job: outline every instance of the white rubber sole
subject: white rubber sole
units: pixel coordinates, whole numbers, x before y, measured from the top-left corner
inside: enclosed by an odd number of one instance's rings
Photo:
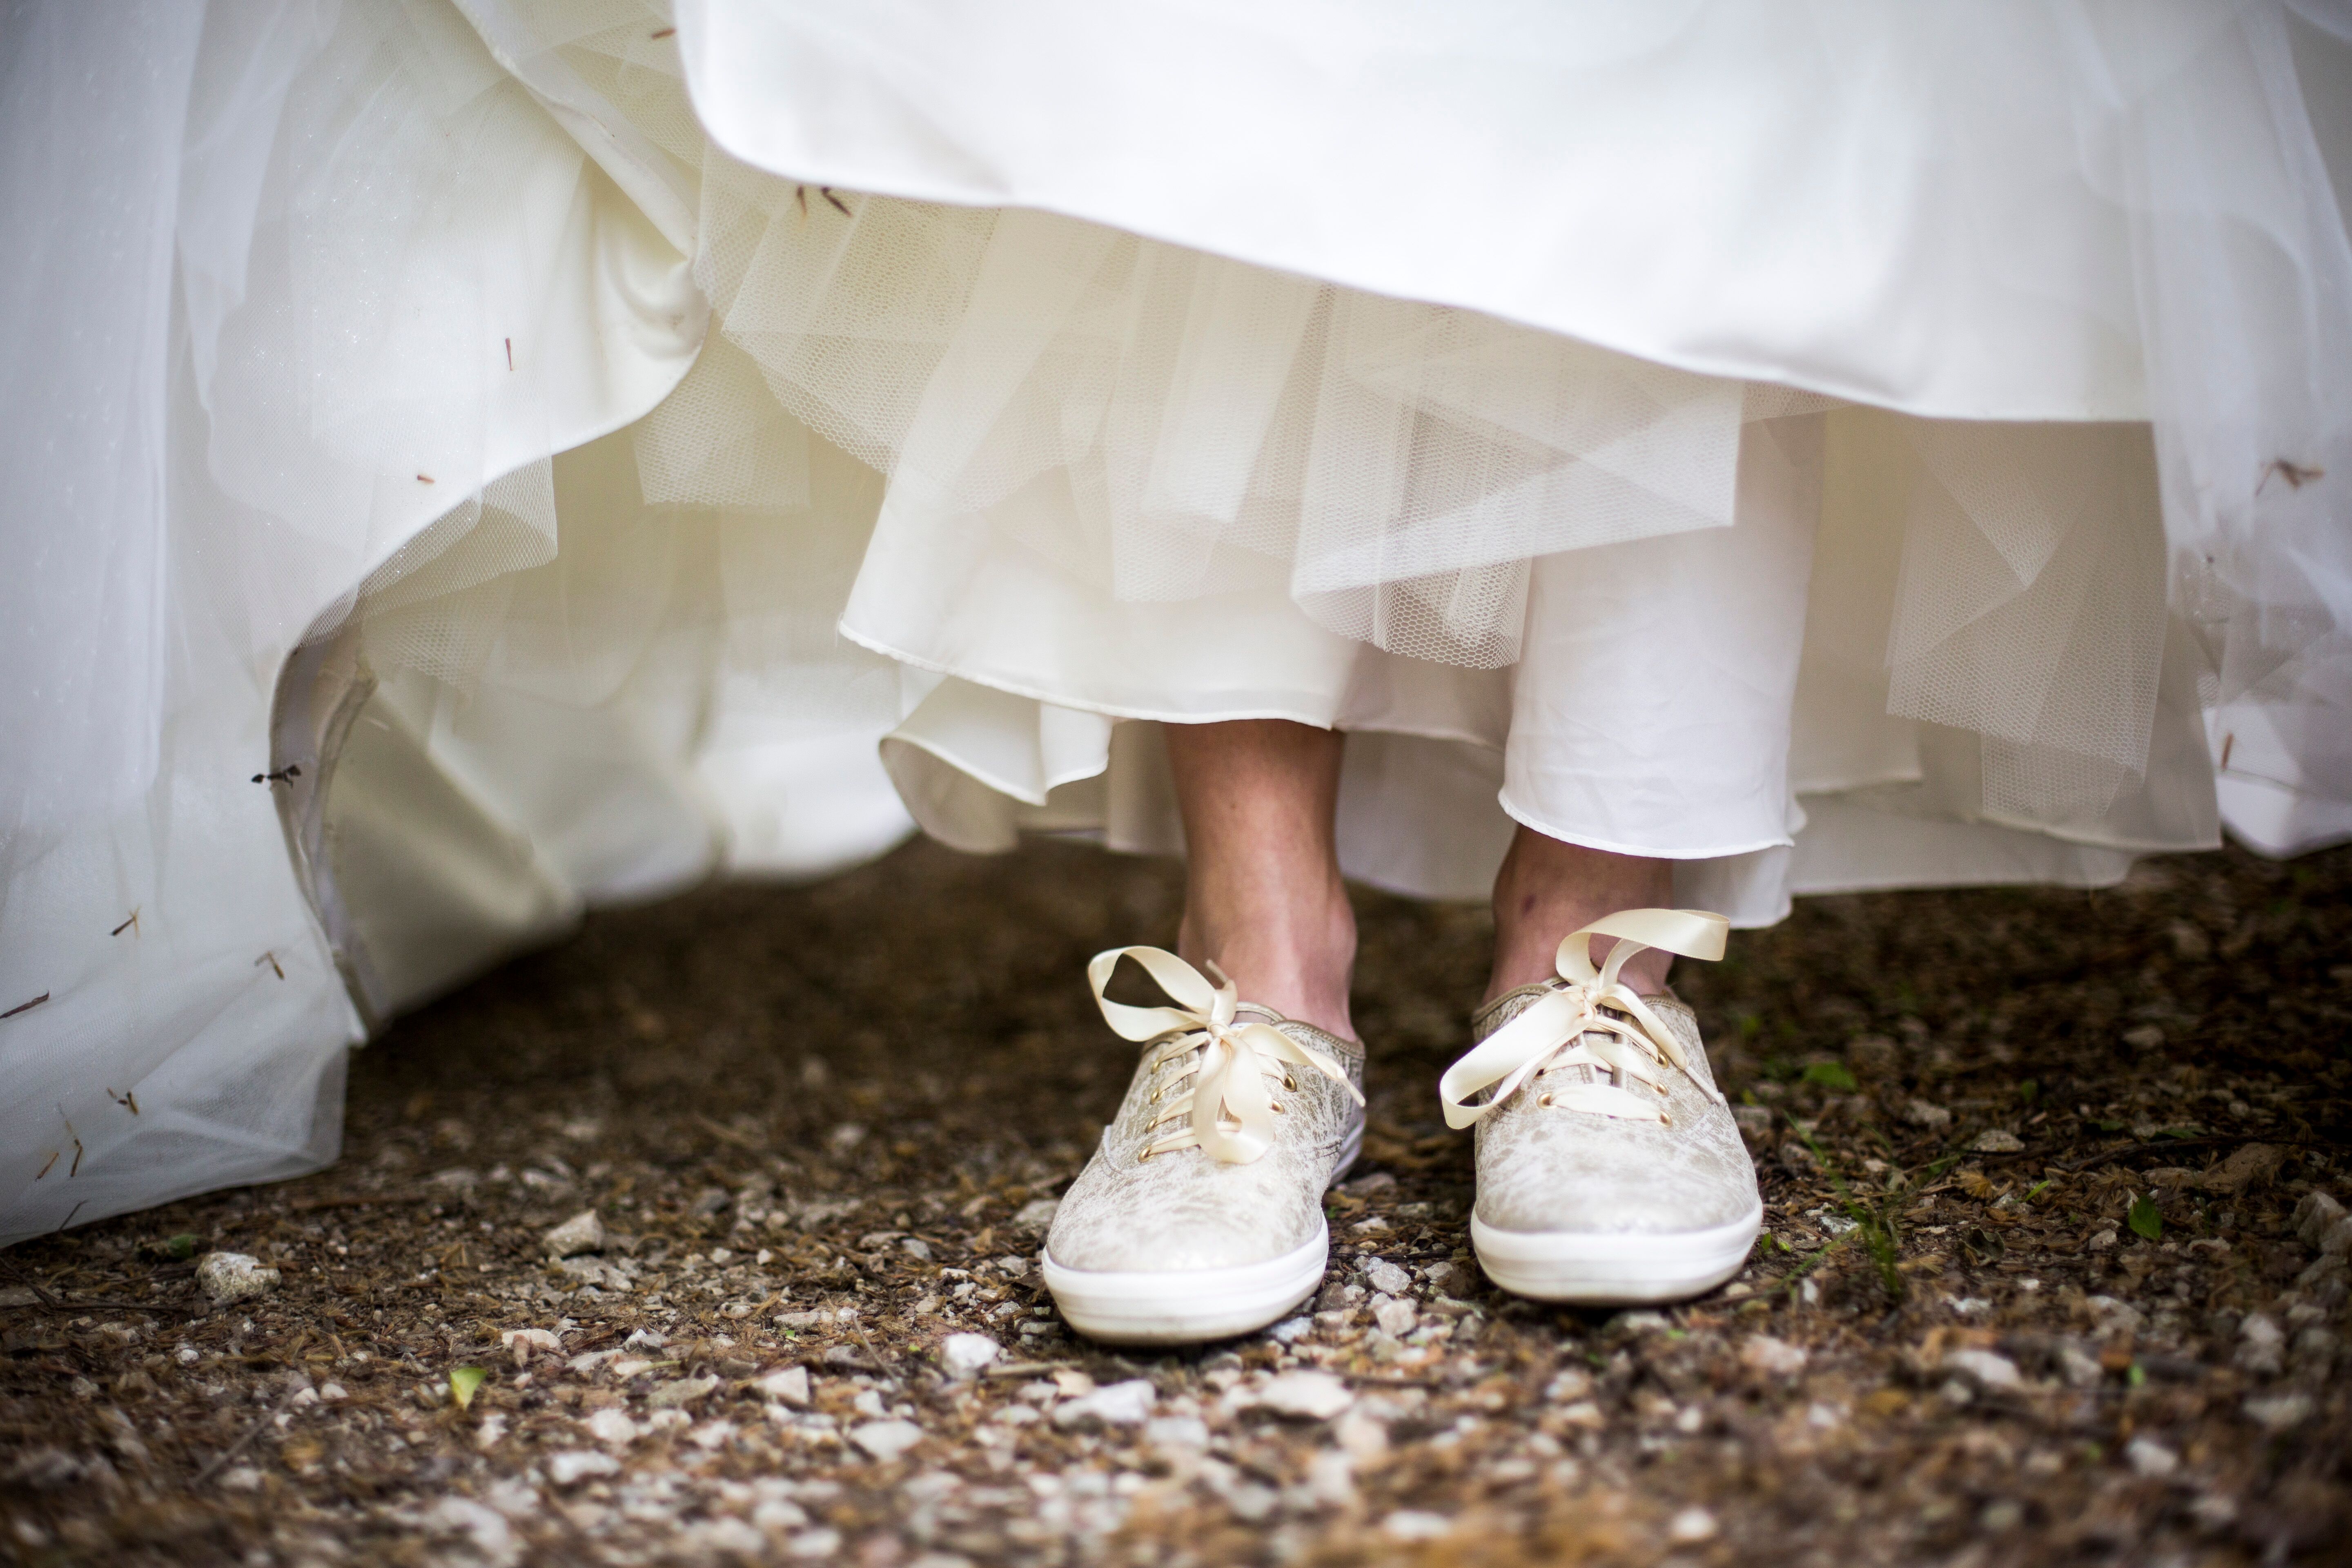
[[[1761,1205],[1748,1217],[1706,1230],[1655,1235],[1513,1232],[1488,1226],[1473,1213],[1471,1229],[1472,1244],[1485,1273],[1501,1289],[1536,1300],[1588,1305],[1650,1305],[1683,1300],[1706,1293],[1730,1279],[1746,1262],[1761,1226]]]
[[[1276,1322],[1308,1300],[1321,1284],[1329,1258],[1328,1223],[1319,1220],[1315,1237],[1289,1253],[1258,1263],[1219,1269],[1183,1271],[1102,1271],[1073,1269],[1056,1262],[1048,1249],[1040,1249],[1042,1277],[1066,1323],[1086,1337],[1106,1344],[1165,1345],[1197,1343],[1253,1332]],[[1337,1183],[1353,1164],[1360,1151],[1363,1130],[1360,1124],[1351,1133],[1325,1186]]]
[[[1251,1332],[1273,1323],[1310,1297],[1322,1282],[1328,1254],[1328,1224],[1319,1223],[1314,1238],[1291,1252],[1260,1263],[1219,1269],[1186,1271],[1095,1271],[1073,1269],[1058,1264],[1048,1251],[1041,1255],[1044,1281],[1066,1323],[1087,1338],[1112,1344],[1161,1345],[1200,1342]]]

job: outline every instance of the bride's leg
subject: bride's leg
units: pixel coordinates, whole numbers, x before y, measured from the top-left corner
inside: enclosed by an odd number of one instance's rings
[[[1336,857],[1334,818],[1344,737],[1340,733],[1286,721],[1263,720],[1162,726],[1187,839],[1187,901],[1179,936],[1179,953],[1195,964],[1213,960],[1235,981],[1243,998],[1352,1040],[1348,994],[1357,935]]]
[[[1673,861],[1597,850],[1555,839],[1522,826],[1518,829],[1493,885],[1496,946],[1486,1000],[1554,975],[1557,946],[1566,935],[1603,916],[1627,909],[1669,907],[1673,901]],[[1644,995],[1663,991],[1673,955],[1653,948],[1635,956],[1622,973],[1626,982]],[[1604,960],[1615,939],[1601,938],[1592,941],[1593,962]]]

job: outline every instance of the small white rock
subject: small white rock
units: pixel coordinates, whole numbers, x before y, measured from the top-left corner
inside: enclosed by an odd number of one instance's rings
[[[1002,1346],[989,1336],[972,1332],[959,1332],[948,1336],[941,1342],[940,1350],[942,1364],[951,1375],[959,1377],[972,1376],[1002,1356]]]
[[[1383,1258],[1374,1258],[1364,1266],[1363,1271],[1367,1280],[1374,1289],[1394,1297],[1409,1295],[1412,1280],[1406,1270],[1392,1262]]]
[[[2273,1433],[2288,1430],[2308,1420],[2315,1408],[2314,1401],[2307,1395],[2295,1392],[2267,1398],[2249,1399],[2242,1407],[2244,1414],[2256,1424]]]
[[[2144,1313],[2131,1304],[2107,1295],[2095,1295],[2089,1298],[2085,1304],[2093,1318],[2095,1332],[2103,1339],[2133,1337],[2139,1333],[2145,1323]]]
[[[2105,1370],[2098,1361],[2075,1345],[2066,1344],[2061,1347],[2058,1356],[2061,1374],[2070,1386],[2079,1389],[2095,1388],[2105,1380]]]
[[[1963,1373],[1987,1391],[2016,1392],[2023,1387],[2022,1377],[2016,1364],[2008,1358],[1992,1352],[1971,1349],[1947,1351],[1941,1363],[1946,1370]]]
[[[196,1275],[199,1285],[216,1307],[267,1293],[278,1286],[281,1277],[278,1268],[262,1267],[257,1258],[240,1253],[216,1251],[205,1254],[197,1263]]]
[[[560,1487],[567,1487],[592,1477],[609,1476],[619,1473],[621,1467],[610,1455],[588,1450],[568,1450],[552,1454],[544,1464],[550,1481]]]
[[[1418,1324],[1418,1315],[1411,1301],[1384,1297],[1376,1299],[1372,1310],[1375,1322],[1384,1333],[1400,1338],[1412,1331]]]
[[[763,1500],[752,1510],[750,1521],[761,1530],[779,1531],[796,1529],[807,1525],[808,1520],[805,1511],[788,1499],[779,1497]]]
[[[1667,1532],[1669,1541],[1677,1545],[1696,1544],[1714,1538],[1718,1531],[1718,1524],[1713,1514],[1705,1508],[1693,1506],[1680,1510],[1670,1521]]]
[[[805,1408],[810,1402],[811,1391],[809,1376],[805,1366],[794,1365],[769,1373],[759,1380],[755,1386],[766,1396],[795,1408]]]
[[[2179,1458],[2172,1449],[2150,1437],[2140,1436],[2131,1439],[2126,1446],[2125,1457],[2131,1468],[2144,1478],[2161,1479],[2171,1476],[2179,1468]]]
[[[1766,1375],[1783,1377],[1793,1376],[1801,1372],[1807,1363],[1808,1352],[1772,1336],[1758,1335],[1748,1341],[1740,1352],[1742,1363],[1754,1371]]]
[[[1992,1129],[1980,1133],[1970,1145],[1973,1151],[1984,1153],[2012,1153],[2021,1152],[2026,1145],[2014,1132],[2000,1129]]]
[[[2298,1203],[2292,1217],[2297,1237],[2307,1246],[2317,1247],[2338,1223],[2347,1217],[2346,1209],[2335,1197],[2325,1192],[2315,1190],[2306,1194]]]
[[[1060,1200],[1052,1198],[1039,1198],[1027,1202],[1013,1216],[1013,1224],[1018,1228],[1041,1234],[1049,1229],[1058,1209]]]
[[[1211,1438],[1206,1423],[1197,1416],[1171,1415],[1153,1418],[1146,1423],[1143,1429],[1144,1441],[1153,1448],[1184,1450],[1206,1449]]]
[[[832,1557],[837,1553],[842,1544],[840,1532],[828,1528],[818,1528],[790,1536],[784,1544],[787,1555],[800,1559],[824,1559]]]
[[[1156,1391],[1148,1380],[1135,1379],[1107,1385],[1077,1398],[1067,1400],[1055,1409],[1052,1422],[1066,1430],[1092,1422],[1110,1426],[1139,1426],[1147,1420],[1157,1399]]]
[[[1315,1420],[1328,1419],[1340,1414],[1354,1403],[1354,1395],[1341,1377],[1319,1371],[1292,1371],[1273,1377],[1252,1392],[1244,1392],[1239,1405],[1270,1410],[1279,1415]]]
[[[625,1411],[614,1407],[606,1407],[593,1412],[583,1424],[590,1436],[605,1444],[618,1447],[633,1442],[641,1435],[638,1426]]]
[[[863,1423],[851,1430],[850,1439],[877,1461],[887,1462],[899,1457],[922,1440],[924,1434],[919,1426],[904,1420],[887,1419]]]
[[[501,1345],[509,1351],[517,1366],[527,1365],[534,1352],[555,1352],[560,1350],[560,1341],[551,1331],[534,1329],[502,1331],[499,1336]]]
[[[557,1260],[583,1254],[601,1252],[607,1242],[604,1227],[593,1210],[583,1210],[544,1233],[542,1240],[546,1257]]]
[[[707,1561],[714,1558],[757,1562],[764,1555],[765,1538],[757,1528],[743,1520],[721,1515],[691,1527],[687,1533],[695,1558]]]
[[[1951,1112],[1947,1109],[1918,1099],[1912,1099],[1905,1108],[1904,1119],[1912,1125],[1931,1131],[1939,1131],[1949,1126],[1952,1120]]]
[[[1381,1524],[1382,1531],[1391,1539],[1402,1542],[1417,1542],[1433,1540],[1449,1533],[1453,1522],[1444,1516],[1423,1510],[1401,1510],[1390,1514]]]
[[[664,1383],[654,1389],[647,1401],[650,1407],[657,1410],[677,1408],[701,1399],[717,1388],[719,1381],[714,1374],[701,1377],[678,1379]]]

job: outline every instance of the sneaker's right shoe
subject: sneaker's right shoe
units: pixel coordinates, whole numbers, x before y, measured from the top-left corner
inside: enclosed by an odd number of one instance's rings
[[[1721,957],[1727,923],[1719,914],[1639,909],[1612,915],[1565,939],[1558,951],[1556,977],[1494,998],[1473,1019],[1476,1045],[1440,1082],[1449,1125],[1478,1129],[1472,1244],[1484,1270],[1504,1289],[1541,1300],[1601,1305],[1663,1303],[1697,1296],[1727,1281],[1744,1265],[1761,1226],[1762,1207],[1754,1167],[1729,1110],[1715,1085],[1692,1010],[1671,994],[1642,997],[1618,979],[1624,963],[1646,946],[1707,960]],[[1600,971],[1590,963],[1591,936],[1619,938]]]
[[[1044,1279],[1066,1321],[1090,1339],[1126,1345],[1192,1343],[1245,1333],[1270,1324],[1310,1297],[1323,1279],[1329,1239],[1320,1198],[1357,1157],[1363,1133],[1361,1046],[1239,1000],[1234,984],[1211,965],[1215,984],[1172,953],[1140,946],[1098,953],[1087,970],[1097,1002],[1115,1032],[1145,1047],[1124,1101],[1089,1163],[1058,1204],[1041,1261]],[[1137,1008],[1105,1000],[1103,991],[1120,957],[1137,961],[1179,1005]]]

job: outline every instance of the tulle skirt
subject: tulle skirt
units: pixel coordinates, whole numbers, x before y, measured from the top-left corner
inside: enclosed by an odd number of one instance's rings
[[[973,14],[713,0],[280,0],[103,30],[62,8],[37,15],[0,92],[9,208],[52,217],[7,294],[9,455],[22,502],[5,539],[7,755],[0,763],[0,1008],[42,1000],[0,1023],[0,1230],[16,1235],[328,1157],[341,1051],[387,1017],[611,900],[652,896],[719,870],[810,875],[879,852],[915,825],[974,850],[1041,829],[1177,850],[1160,726],[1267,715],[1348,730],[1341,851],[1352,874],[1417,894],[1479,896],[1514,826],[1678,862],[1678,899],[1764,922],[1808,890],[2015,880],[2112,883],[2143,853],[2213,845],[2223,825],[2278,853],[2352,834],[2352,531],[2346,515],[2352,263],[2336,196],[2352,74],[2330,16],[2273,6],[1999,6],[1937,22],[1866,6],[1789,20],[1734,8],[1284,10],[1027,4]]]

